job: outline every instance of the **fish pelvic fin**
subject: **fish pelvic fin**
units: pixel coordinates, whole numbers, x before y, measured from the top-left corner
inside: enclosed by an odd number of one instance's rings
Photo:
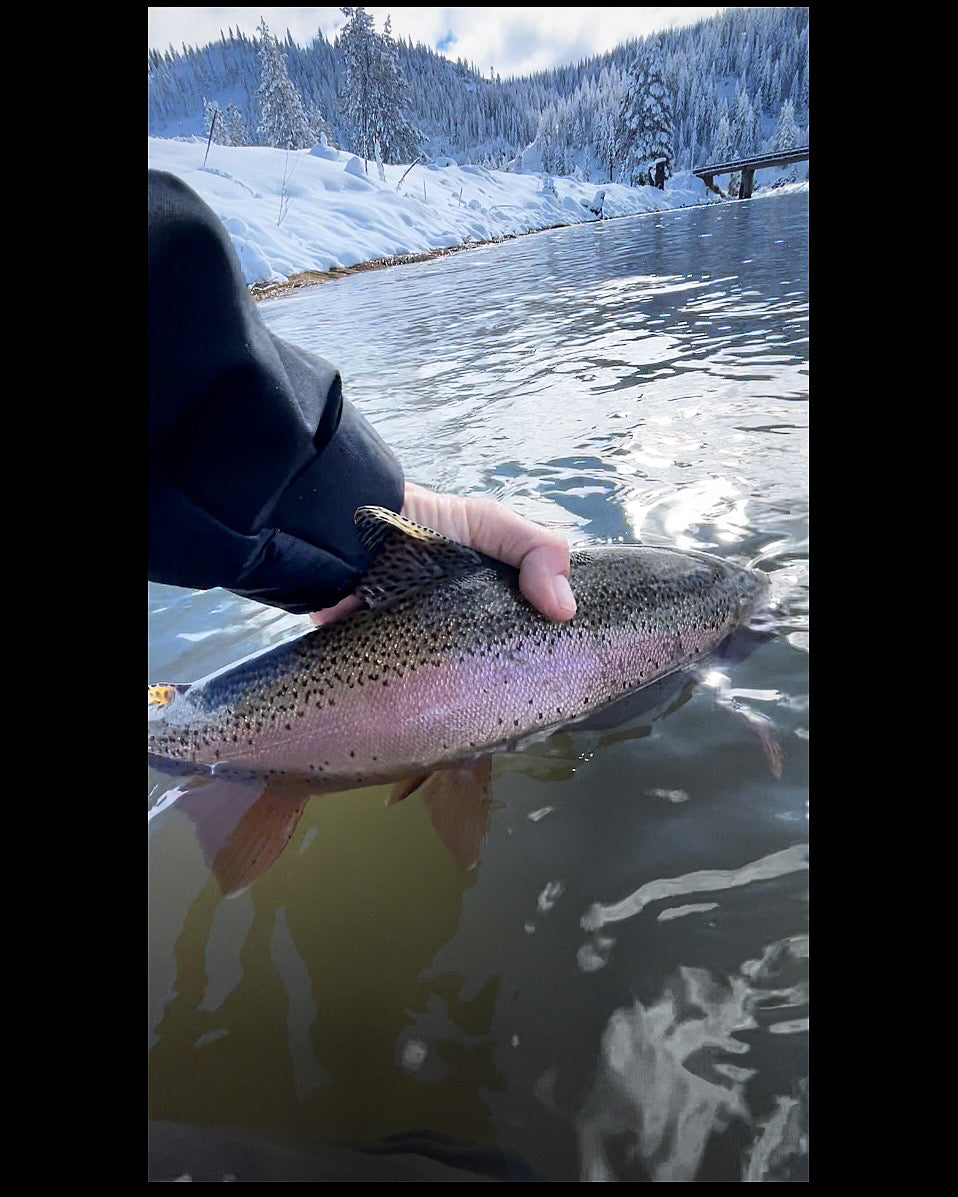
[[[357,509],[354,515],[360,541],[366,549],[375,555],[374,562],[355,590],[370,608],[381,608],[395,602],[438,578],[456,575],[481,566],[485,561],[479,553],[437,532],[382,507],[364,506]]]
[[[395,805],[411,795],[427,781],[432,774],[425,772],[411,775],[395,784],[391,790],[386,803],[387,807]]]

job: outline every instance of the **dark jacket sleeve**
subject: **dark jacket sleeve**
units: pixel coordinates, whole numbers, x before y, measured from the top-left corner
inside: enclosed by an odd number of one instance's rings
[[[374,503],[400,510],[404,479],[398,462],[373,429],[342,396],[339,372],[329,363],[271,334],[259,318],[225,229],[213,213],[187,185],[173,175],[150,170],[148,260],[149,389],[148,416],[149,489],[148,560],[150,580],[193,588],[225,587],[241,595],[299,613],[330,605],[354,587],[369,561],[353,527],[355,507]]]

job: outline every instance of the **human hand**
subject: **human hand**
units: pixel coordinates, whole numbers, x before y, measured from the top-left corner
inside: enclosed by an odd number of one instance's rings
[[[496,501],[478,497],[464,497],[437,493],[407,481],[401,514],[450,538],[519,569],[519,587],[525,598],[547,617],[559,621],[571,619],[577,606],[568,581],[570,567],[569,548],[564,536],[525,519]],[[327,624],[363,606],[363,600],[350,594],[333,607],[310,613],[310,619],[317,625]]]

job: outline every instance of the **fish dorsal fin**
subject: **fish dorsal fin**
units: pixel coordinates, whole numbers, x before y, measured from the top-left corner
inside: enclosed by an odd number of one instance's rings
[[[354,518],[362,545],[375,555],[375,560],[357,587],[357,592],[372,609],[392,603],[436,579],[455,575],[475,568],[483,563],[483,557],[473,550],[435,531],[384,508],[376,506],[363,506],[356,510]]]

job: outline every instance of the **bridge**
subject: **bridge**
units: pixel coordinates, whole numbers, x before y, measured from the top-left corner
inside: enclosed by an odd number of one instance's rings
[[[739,198],[746,199],[751,197],[755,170],[773,166],[783,166],[809,159],[809,147],[805,146],[727,162],[722,162],[692,169],[695,176],[702,178],[707,188],[720,195],[724,195],[713,181],[714,177],[721,174],[741,172],[742,176]]]

